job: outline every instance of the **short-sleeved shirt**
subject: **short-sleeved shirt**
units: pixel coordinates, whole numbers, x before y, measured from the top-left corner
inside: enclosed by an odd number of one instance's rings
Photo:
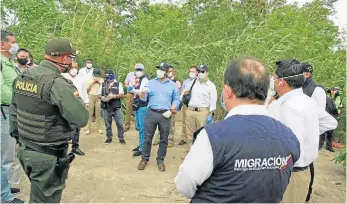
[[[126,80],[125,78],[125,83],[126,85],[130,84],[134,85],[135,84],[136,76],[134,72],[129,72],[127,75]]]

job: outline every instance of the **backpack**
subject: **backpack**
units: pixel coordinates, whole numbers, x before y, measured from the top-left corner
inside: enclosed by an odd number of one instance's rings
[[[327,112],[332,116],[336,118],[338,117],[338,109],[336,107],[335,103],[333,99],[327,96],[326,99],[326,112]]]

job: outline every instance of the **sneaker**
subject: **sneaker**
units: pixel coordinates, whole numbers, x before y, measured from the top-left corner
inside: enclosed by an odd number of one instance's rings
[[[14,198],[13,200],[8,203],[24,203],[26,202],[17,198]]]
[[[103,134],[103,131],[102,130],[98,130],[99,133],[102,134]]]
[[[153,146],[157,146],[160,142],[161,141],[154,141],[153,144]]]
[[[105,140],[107,141],[103,142],[107,145],[111,143],[112,142],[112,138],[109,138]]]
[[[138,170],[144,170],[146,166],[148,161],[144,159],[142,159],[139,164],[138,166]]]
[[[141,156],[142,155],[142,151],[136,151],[133,155],[133,157]]]
[[[327,147],[326,149],[331,152],[335,152],[335,150],[331,147]]]
[[[120,139],[119,142],[122,144],[126,144],[125,140],[124,139]]]
[[[177,144],[179,145],[183,145],[187,143],[183,140],[182,140]]]
[[[19,188],[11,188],[11,194],[17,194],[21,191],[20,190]]]
[[[77,148],[77,149],[72,150],[72,153],[82,156],[86,155],[85,154],[84,152],[79,149],[81,148]]]
[[[174,146],[174,141],[173,140],[169,140],[168,142],[168,146],[169,148]]]
[[[135,148],[131,151],[135,152],[139,151],[139,146]]]
[[[90,134],[90,130],[87,130],[85,134],[88,135]]]
[[[164,172],[165,170],[165,164],[162,162],[161,162],[157,164],[158,168],[159,171]]]

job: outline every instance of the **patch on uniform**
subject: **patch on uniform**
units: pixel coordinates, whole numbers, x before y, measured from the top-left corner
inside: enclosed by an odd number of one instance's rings
[[[248,158],[236,159],[234,163],[234,171],[251,171],[272,170],[279,169],[280,171],[284,171],[289,166],[293,164],[292,156],[291,155],[285,156],[277,155],[279,156],[270,157],[258,158],[260,157],[254,158]]]
[[[20,80],[16,80],[14,83],[14,92],[18,94],[29,96],[37,98],[41,98],[41,96],[42,84],[30,81]]]
[[[77,90],[73,92],[73,94],[75,97],[79,97],[79,92]]]

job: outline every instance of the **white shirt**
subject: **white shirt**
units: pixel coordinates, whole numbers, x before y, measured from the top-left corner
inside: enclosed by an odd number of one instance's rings
[[[140,95],[142,91],[145,86],[145,84],[146,86],[149,80],[147,78],[143,78],[141,82],[141,85],[139,89],[134,89],[131,91],[130,92],[137,95]]]
[[[206,82],[202,82],[202,83],[197,79],[193,87],[191,94],[191,98],[189,103],[189,107],[190,106],[198,108],[209,108],[210,113],[216,109],[217,95],[217,90],[215,85],[209,80]],[[182,93],[181,96],[181,101],[185,91],[189,91],[194,81],[194,79],[185,89]]]
[[[88,104],[89,102],[89,98],[88,96],[86,84],[80,79],[82,78],[77,77],[73,77],[68,73],[62,73],[62,76],[67,79],[71,80],[76,88],[79,94],[79,95],[85,104]]]
[[[271,117],[276,118],[280,107],[280,105],[278,101],[279,100],[273,100],[271,103],[266,106],[269,113]]]
[[[198,135],[188,154],[183,162],[179,168],[179,171],[175,179],[175,184],[178,191],[188,198],[193,198],[196,192],[198,186],[202,185],[203,182],[209,178],[212,173],[213,169],[213,154],[211,145],[206,131],[203,129]],[[225,119],[234,115],[262,115],[269,116],[268,112],[264,105],[241,105],[232,109],[227,115]]]
[[[82,81],[87,84],[88,80],[93,76],[93,72],[94,68],[87,69],[89,68],[85,67],[83,69],[82,67],[79,71],[77,76],[80,78],[81,78]]]
[[[118,86],[119,92],[118,94],[124,94],[124,92],[123,87],[121,82],[119,82],[119,88]],[[111,83],[109,83],[109,88],[113,86],[114,82],[118,82],[115,80]],[[99,95],[103,94],[102,93],[102,86],[100,86],[99,91]]]
[[[319,87],[316,87],[313,92],[311,98],[315,100],[318,104],[321,109],[324,110],[325,110],[326,104],[326,94],[323,88]]]
[[[318,156],[319,135],[325,132],[337,128],[337,121],[329,114],[324,110],[320,109],[315,101],[303,93],[302,87],[291,91],[287,93],[280,97],[278,101],[280,105],[280,107],[277,115],[277,119],[291,129],[296,136],[300,143],[300,157],[298,161],[293,165],[296,167],[306,167],[315,160]]]

